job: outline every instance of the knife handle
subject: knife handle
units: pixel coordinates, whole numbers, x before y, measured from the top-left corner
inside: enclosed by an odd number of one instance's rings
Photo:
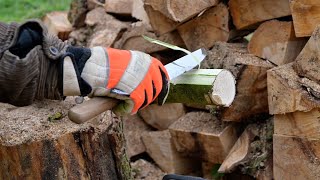
[[[113,98],[101,97],[95,97],[78,105],[77,105],[73,107],[69,110],[68,115],[69,119],[74,122],[80,124],[85,122],[104,112],[108,110],[110,110],[114,107],[119,103],[119,100]]]

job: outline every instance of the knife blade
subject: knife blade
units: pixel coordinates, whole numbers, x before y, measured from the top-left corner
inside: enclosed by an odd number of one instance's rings
[[[186,72],[196,67],[204,60],[207,55],[206,50],[205,51],[204,47],[193,52],[192,53],[182,57],[166,65],[165,66],[169,76],[169,79],[172,80],[177,77]]]

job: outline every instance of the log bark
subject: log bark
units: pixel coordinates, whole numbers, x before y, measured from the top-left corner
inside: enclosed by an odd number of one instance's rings
[[[145,24],[139,23],[130,28],[122,35],[121,39],[116,42],[114,46],[114,47],[119,49],[134,50],[142,51],[149,54],[165,50],[169,48],[148,42],[141,36],[143,35],[171,44],[176,45],[180,47],[185,47],[185,45],[179,34],[176,31],[167,33],[157,37],[153,32],[150,32],[150,29]]]
[[[33,105],[19,108],[6,104],[1,104],[0,110],[2,115],[0,119],[0,160],[2,165],[0,169],[0,179],[99,179],[103,178],[112,179],[123,179],[130,178],[131,167],[117,161],[117,158],[122,158],[124,154],[116,153],[113,148],[114,146],[122,147],[122,140],[111,141],[112,134],[109,126],[113,125],[113,118],[109,112],[103,114],[92,121],[81,125],[74,124],[66,118],[67,110],[74,105],[69,99],[63,102],[49,101],[35,102]],[[127,173],[127,177],[122,175]]]
[[[304,78],[300,78],[293,68],[293,63],[289,63],[289,64],[274,68],[268,71],[268,98],[269,110],[270,114],[280,114],[289,113],[297,111],[309,111],[315,108],[320,107],[320,101],[317,95],[320,90],[319,85],[309,80]]]
[[[172,80],[171,79],[170,91],[166,103],[184,103],[200,105],[213,105],[220,106],[229,107],[233,101],[236,93],[235,88],[235,80],[231,72],[226,70],[220,69],[200,69],[196,70],[192,70],[187,72]]]
[[[72,30],[72,26],[69,21],[67,17],[67,12],[60,12],[56,11],[46,14],[42,19],[43,23],[45,24],[48,29],[49,32],[53,34],[58,36],[59,38],[63,40],[67,40]]]
[[[289,1],[285,0],[263,0],[259,1],[253,0],[230,0],[229,3],[230,12],[233,19],[233,22],[237,29],[250,29],[254,28],[260,23],[264,21],[277,18],[291,15],[291,13],[289,5]]]
[[[143,133],[150,132],[152,128],[145,123],[142,118],[137,115],[132,115],[124,117],[123,122],[123,129],[126,141],[126,151],[129,158],[144,153],[146,150],[144,145],[141,139]]]
[[[122,15],[126,15],[131,16],[131,15],[133,8],[133,1],[135,0],[105,0],[105,11],[109,13],[119,14]]]
[[[284,22],[276,20],[272,20],[264,23],[259,26],[259,27],[254,33],[248,45],[248,49],[249,53],[253,54],[259,57],[267,60],[277,65],[281,65],[289,63],[295,60],[303,48],[307,41],[305,38],[297,38],[295,35],[293,24],[292,22]]]
[[[182,117],[177,121],[170,126],[169,129],[173,142],[178,152],[182,153],[184,156],[193,157],[197,157],[201,158],[205,161],[212,163],[219,163],[223,162],[223,161],[234,144],[237,138],[236,130],[234,126],[224,123],[220,121],[210,113],[200,112],[191,112]]]
[[[291,113],[283,114],[279,114],[275,115],[274,122],[275,134],[279,134],[289,136],[295,136],[309,138],[318,138],[320,137],[320,133],[319,131],[320,127],[319,120],[318,120],[320,116],[320,109],[317,108],[307,112],[302,112],[298,111]]]
[[[273,151],[274,149],[274,178],[277,179],[289,180],[290,179],[320,179],[320,148],[319,150],[320,143],[319,138],[313,139],[315,138],[302,138],[294,136],[290,136],[275,134],[273,138],[274,140]]]
[[[145,3],[146,4],[150,6],[155,10],[158,11],[167,17],[175,22],[183,22],[191,18],[200,13],[204,10],[218,4],[219,0],[207,0],[201,1],[187,0],[183,1],[177,0],[146,0]]]
[[[311,35],[320,22],[320,13],[319,15],[320,7],[320,2],[315,0],[291,0],[290,3],[290,7],[292,14],[295,31],[297,37],[304,37],[311,36]]]
[[[320,26],[318,26],[314,31],[311,37],[297,58],[296,61],[294,68],[300,76],[305,77],[319,84],[320,82],[320,75],[319,71],[320,65],[320,52],[318,47],[320,38]]]
[[[150,105],[147,107],[139,111],[139,114],[143,119],[146,123],[159,130],[167,130],[170,125],[181,117],[186,114],[186,109],[183,104],[179,103],[168,103],[170,104],[165,104],[161,106],[154,104]]]
[[[167,173],[184,174],[189,174],[196,171],[200,166],[199,162],[197,159],[193,159],[188,157],[184,157],[180,154],[177,151],[173,145],[171,141],[171,136],[168,130],[164,131],[151,132],[143,134],[142,139],[146,147],[148,153],[151,157],[159,166],[163,171]]]
[[[267,87],[267,80],[266,76],[267,70],[274,66],[268,63],[257,57],[248,53],[246,44],[236,43],[230,43],[216,42],[208,54],[208,59],[204,61],[201,65],[202,68],[222,68],[231,71],[234,76],[237,80],[236,89],[236,95],[234,100],[232,104],[229,108],[222,109],[220,113],[219,118],[225,121],[236,121],[238,122],[259,114],[268,112]]]
[[[104,8],[100,7],[92,10],[93,11],[88,12],[86,18],[85,23],[93,29],[93,33],[88,37],[87,38],[87,47],[101,46],[105,47],[109,47],[113,45],[121,36],[123,32],[124,31],[128,28],[128,24],[122,22],[116,19],[112,16],[108,14],[106,14]]]
[[[229,15],[228,8],[222,2],[218,6],[211,8],[207,10],[199,17],[197,17],[178,27],[178,31],[185,43],[189,50],[194,50],[205,47],[205,48],[210,49],[216,41],[227,41],[229,37]],[[193,1],[197,3],[199,1]]]

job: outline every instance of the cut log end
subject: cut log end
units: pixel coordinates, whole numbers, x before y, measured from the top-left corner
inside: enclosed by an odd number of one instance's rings
[[[236,85],[235,79],[231,72],[226,70],[222,70],[217,76],[216,79],[213,84],[213,90],[212,88],[211,98],[215,104],[220,105],[227,107],[229,107],[232,103],[235,97],[236,91]]]

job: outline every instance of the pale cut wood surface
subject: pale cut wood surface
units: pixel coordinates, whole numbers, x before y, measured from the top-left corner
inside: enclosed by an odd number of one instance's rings
[[[318,84],[304,79],[299,77],[297,73],[293,70],[293,63],[290,63],[276,68],[274,68],[268,71],[268,76],[267,80],[268,86],[268,98],[269,110],[270,114],[280,114],[289,113],[297,111],[309,111],[315,108],[320,107],[320,102],[313,92],[313,89],[318,90],[314,88],[320,89]],[[319,90],[314,93],[320,92]]]
[[[85,24],[92,28],[93,33],[86,37],[87,41],[87,47],[101,46],[105,47],[109,47],[113,45],[122,32],[128,28],[128,24],[119,20],[118,20],[111,15],[107,14],[104,9],[103,7],[98,7],[88,12],[86,15]]]
[[[273,149],[274,171],[274,178],[284,180],[293,180],[291,179],[300,180],[311,180],[320,179],[320,139],[318,138],[314,139],[310,138],[303,138],[292,136],[288,136],[275,134],[273,138]]]
[[[294,66],[296,71],[297,71],[300,76],[305,77],[319,84],[320,82],[320,50],[319,46],[320,38],[320,26],[318,26],[314,31],[312,35],[300,54],[299,55],[296,60],[295,66]]]
[[[237,29],[250,29],[262,22],[268,20],[291,15],[291,13],[288,0],[230,0],[229,3],[229,7],[233,20],[233,22]]]
[[[201,48],[205,48],[210,49],[216,41],[222,41],[226,42],[229,37],[229,14],[228,9],[225,4],[220,3],[220,4],[205,11],[201,16],[197,17],[178,27],[178,31],[185,43],[189,50],[195,50]]]
[[[139,111],[139,114],[143,119],[146,123],[159,130],[164,130],[168,129],[169,126],[181,117],[187,113],[186,109],[183,104],[179,103],[170,103],[160,106],[156,104],[149,105],[149,106]]]
[[[259,57],[267,60],[277,65],[281,65],[289,63],[295,60],[303,48],[307,41],[307,39],[303,38],[299,38],[295,37],[294,29],[292,22],[288,22],[275,20],[271,20],[264,23],[259,26],[259,27],[254,33],[248,45],[248,49],[249,53],[253,54]]]
[[[186,156],[193,157],[199,157],[208,162],[215,163],[221,163],[227,155],[230,149],[231,149],[237,138],[236,131],[235,127],[220,121],[210,113],[200,112],[191,112],[182,117],[177,121],[170,126],[169,130],[172,137],[172,140],[178,152],[179,152]]]
[[[165,33],[171,32],[171,31],[175,30],[180,23],[174,21],[168,18],[160,12],[154,9],[153,8],[152,6],[145,4],[144,7],[150,21],[150,25],[152,26],[153,30],[156,34],[157,35],[161,35]]]
[[[129,158],[140,154],[145,152],[146,150],[141,138],[143,133],[150,132],[152,128],[146,124],[143,120],[139,115],[135,114],[136,115],[129,115],[123,118],[123,129],[126,141],[126,151]]]
[[[304,37],[311,36],[311,35],[318,24],[320,24],[320,12],[319,14],[320,8],[320,1],[316,0],[290,0],[290,6],[292,14],[295,31],[297,37]]]
[[[221,165],[219,169],[219,172],[222,173],[228,173],[233,171],[237,166],[238,165],[248,157],[250,152],[250,144],[254,137],[254,136],[247,128],[241,135],[236,142],[230,151],[228,155]]]
[[[104,7],[106,12],[111,13],[119,14],[124,15],[131,15],[133,6],[133,1],[135,0],[105,0],[105,4]]]
[[[198,14],[207,8],[214,6],[218,4],[219,0],[204,0],[200,1],[188,0],[180,1],[182,0],[145,0],[145,4],[153,7],[153,9],[160,12],[168,18],[176,22],[183,22]]]
[[[309,138],[320,138],[320,121],[319,123],[320,115],[320,109],[317,108],[307,112],[303,112],[297,111],[292,113],[282,114],[275,115],[274,122],[275,134],[291,136],[295,136]]]
[[[193,159],[189,157],[184,157],[180,154],[177,151],[173,145],[171,141],[171,136],[168,130],[164,131],[160,131],[145,133],[142,135],[142,139],[146,147],[146,149],[148,153],[151,157],[160,167],[163,171],[167,173],[186,174],[191,173],[199,169],[200,165],[200,161],[196,159]]]

